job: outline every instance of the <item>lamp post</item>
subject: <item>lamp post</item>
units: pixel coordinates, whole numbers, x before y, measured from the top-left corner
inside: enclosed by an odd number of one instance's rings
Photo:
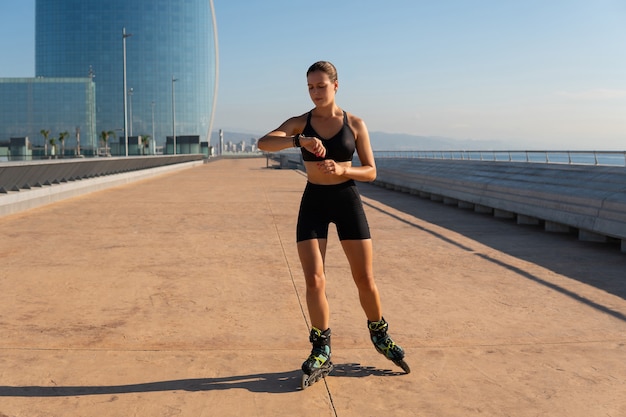
[[[125,147],[125,156],[128,157],[128,126],[127,103],[127,90],[126,67],[126,38],[132,36],[132,34],[126,34],[125,27],[124,27],[122,32],[123,48],[123,85],[124,107],[124,125]]]
[[[156,149],[155,145],[156,139],[155,134],[154,115],[155,102],[153,101],[151,102],[152,112],[152,147],[151,145],[152,151],[152,155],[155,155],[156,153]]]
[[[133,137],[133,112],[132,99],[133,93],[134,91],[132,87],[128,89],[129,109],[129,136]]]
[[[176,129],[175,108],[175,92],[174,83],[179,80],[173,77],[175,76],[172,76],[172,111],[173,133],[173,154],[176,155],[177,151],[176,146],[177,148],[176,139]]]
[[[98,141],[96,133],[95,118],[95,87],[93,83],[95,77],[95,73],[91,65],[89,68],[89,76],[90,80],[88,98],[89,96],[88,102],[93,103],[93,107],[90,105],[90,110],[88,114],[88,135],[91,136],[91,144],[93,155],[96,156],[98,155],[97,142]]]

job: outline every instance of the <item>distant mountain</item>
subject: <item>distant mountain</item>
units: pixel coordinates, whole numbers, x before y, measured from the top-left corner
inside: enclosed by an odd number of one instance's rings
[[[482,150],[507,149],[507,143],[504,141],[490,140],[475,140],[467,139],[463,140],[434,136],[420,136],[405,134],[378,132],[370,132],[370,138],[373,150],[377,151],[412,150]],[[224,131],[224,142],[240,143],[242,140],[249,144],[252,139],[258,139],[262,134],[247,133]],[[216,144],[219,140],[219,131],[214,131],[211,137],[211,143]]]

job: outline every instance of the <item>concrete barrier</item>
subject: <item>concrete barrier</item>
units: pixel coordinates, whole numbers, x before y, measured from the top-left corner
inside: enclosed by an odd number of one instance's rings
[[[422,196],[482,212],[490,212],[499,217],[516,217],[519,223],[530,224],[543,222],[547,231],[569,231],[576,228],[580,240],[605,241],[610,238],[621,240],[621,250],[626,253],[626,169],[621,167],[545,164],[506,162],[396,158],[382,158],[376,160],[378,175],[375,184],[396,190],[417,194]]]
[[[194,154],[187,154],[183,155],[146,156],[138,157],[102,158],[48,160],[4,163],[0,165],[0,193],[4,193],[48,185],[127,172],[147,169],[194,161],[202,161],[204,155]]]
[[[42,161],[23,163],[0,164],[0,216],[11,214],[80,195],[174,171],[192,167],[204,162],[202,155],[164,156],[128,158],[100,158],[84,160],[50,161]]]

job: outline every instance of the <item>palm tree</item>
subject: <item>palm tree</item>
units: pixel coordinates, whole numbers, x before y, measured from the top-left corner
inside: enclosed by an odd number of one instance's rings
[[[53,157],[56,156],[56,140],[55,138],[51,138],[50,137],[49,142],[51,146],[51,154]]]
[[[65,151],[65,138],[69,136],[69,133],[66,131],[59,133],[59,140],[61,144],[62,150],[61,157],[64,157]]]
[[[115,131],[108,131],[107,134],[108,137],[113,137],[114,139],[116,134]],[[107,151],[107,157],[108,155],[108,149]]]
[[[149,135],[141,135],[141,141],[143,146],[142,149],[142,155],[145,155],[145,149],[147,149],[149,145],[149,140],[150,142],[151,136]]]
[[[107,143],[110,135],[111,136],[116,134],[112,131],[102,131],[100,135],[100,137],[105,147],[105,156],[108,156],[108,148]]]
[[[40,132],[40,133],[44,138],[44,156],[47,156],[47,145],[48,139],[50,132],[49,130],[42,129]]]
[[[105,156],[106,154],[106,149],[107,145],[108,135],[106,131],[101,131],[100,136],[100,138],[105,147]]]

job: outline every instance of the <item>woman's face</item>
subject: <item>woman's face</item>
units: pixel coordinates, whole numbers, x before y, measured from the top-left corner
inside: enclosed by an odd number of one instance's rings
[[[307,76],[307,80],[310,97],[316,106],[322,106],[332,104],[338,87],[338,82],[336,81],[332,82],[327,74],[322,71],[316,71],[311,73]]]

